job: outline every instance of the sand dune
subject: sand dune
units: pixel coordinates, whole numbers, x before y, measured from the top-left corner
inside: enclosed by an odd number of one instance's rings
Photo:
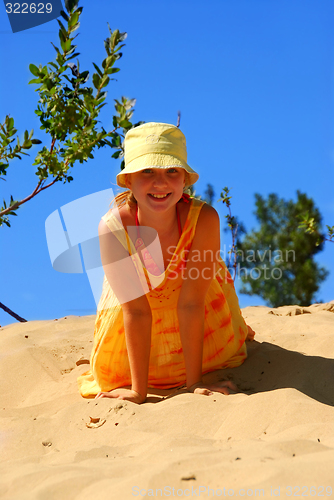
[[[76,378],[88,368],[95,317],[70,317],[52,321],[33,321],[0,328],[1,443],[0,498],[15,500],[113,499],[185,497],[209,498],[242,496],[266,498],[296,496],[329,496],[334,494],[334,302],[307,307],[287,306],[274,309],[263,307],[249,307],[242,310],[246,321],[256,332],[256,341],[248,343],[249,356],[246,362],[238,368],[217,371],[206,376],[208,380],[233,379],[242,392],[225,396],[219,394],[207,397],[187,393],[184,389],[165,391],[151,391],[146,403],[142,406],[110,399],[85,400],[78,394]],[[96,428],[87,428],[91,417],[104,425]]]

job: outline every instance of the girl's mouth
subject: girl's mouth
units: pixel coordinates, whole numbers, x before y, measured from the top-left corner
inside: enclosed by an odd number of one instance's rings
[[[158,201],[167,199],[171,194],[172,193],[160,194],[155,194],[149,193],[148,196],[153,199]]]

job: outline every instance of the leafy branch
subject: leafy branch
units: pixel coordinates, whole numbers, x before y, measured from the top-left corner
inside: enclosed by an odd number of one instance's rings
[[[298,227],[304,229],[306,233],[315,233],[317,224],[314,218],[315,217],[310,217],[309,212],[307,212],[298,216],[300,217],[301,221]],[[327,235],[322,238],[318,238],[315,246],[319,246],[322,242],[324,240],[332,242],[334,242],[334,226],[332,226],[326,225],[328,231]]]
[[[52,44],[56,52],[55,60],[48,63],[45,66],[30,64],[29,68],[34,78],[28,83],[37,85],[36,91],[39,96],[36,112],[41,124],[40,128],[50,136],[50,147],[43,146],[35,158],[36,174],[39,180],[30,195],[19,201],[10,196],[10,202],[4,201],[0,211],[0,224],[10,225],[8,216],[15,215],[20,206],[57,182],[70,183],[73,179],[68,170],[78,161],[82,163],[93,157],[93,150],[107,145],[117,151],[111,157],[120,158],[124,155],[123,142],[125,133],[134,126],[131,121],[135,99],[130,100],[124,97],[120,100],[115,100],[116,113],[113,117],[113,130],[107,132],[103,127],[98,127],[100,110],[106,105],[106,88],[113,78],[110,77],[121,70],[114,65],[122,56],[121,50],[124,46],[123,42],[128,34],[111,30],[108,23],[110,36],[104,41],[106,56],[100,67],[93,62],[95,71],[92,76],[92,87],[86,85],[90,75],[89,70],[81,71],[74,39],[78,36],[73,34],[80,26],[80,18],[83,8],[78,6],[79,0],[65,0],[66,12],[60,11],[65,24],[59,20],[59,48]],[[21,157],[25,149],[29,149],[35,144],[41,144],[41,140],[33,138],[33,131],[24,133],[24,142],[21,144],[17,136],[15,148],[12,137],[17,131],[14,127],[14,119],[8,116],[0,126],[0,180],[6,175],[10,160]],[[72,62],[76,57],[76,64]]]
[[[238,223],[236,217],[232,216],[231,207],[231,196],[228,196],[230,191],[226,186],[221,193],[219,200],[226,204],[229,212],[225,217],[227,220],[227,224],[231,231],[232,237],[232,244],[231,249],[228,253],[229,257],[227,267],[229,270],[233,269],[233,280],[235,280],[237,273],[237,239],[238,231],[243,234],[245,231],[243,225]]]

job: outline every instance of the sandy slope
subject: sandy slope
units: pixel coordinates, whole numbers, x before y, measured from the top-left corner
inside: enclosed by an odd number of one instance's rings
[[[273,309],[265,307],[249,307],[242,310],[247,322],[257,333],[255,342],[248,343],[249,357],[242,367],[209,374],[208,379],[232,378],[243,392],[226,397],[219,394],[209,397],[190,394],[182,390],[151,393],[146,404],[139,406],[128,402],[122,403],[108,399],[94,401],[81,398],[77,390],[76,377],[87,370],[95,317],[69,317],[51,321],[39,321],[10,325],[0,329],[0,418],[1,463],[0,468],[0,498],[18,500],[116,499],[181,497],[209,498],[242,496],[267,498],[297,496],[327,496],[332,486],[334,497],[334,314],[334,302],[304,308],[289,306]],[[107,420],[100,428],[86,428],[91,417]]]

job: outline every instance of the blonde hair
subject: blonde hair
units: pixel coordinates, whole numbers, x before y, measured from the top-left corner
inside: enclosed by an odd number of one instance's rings
[[[137,205],[137,201],[134,196],[131,190],[127,190],[115,196],[113,200],[111,201],[110,206],[117,206],[117,208],[120,208],[126,204],[131,208],[135,207]]]

